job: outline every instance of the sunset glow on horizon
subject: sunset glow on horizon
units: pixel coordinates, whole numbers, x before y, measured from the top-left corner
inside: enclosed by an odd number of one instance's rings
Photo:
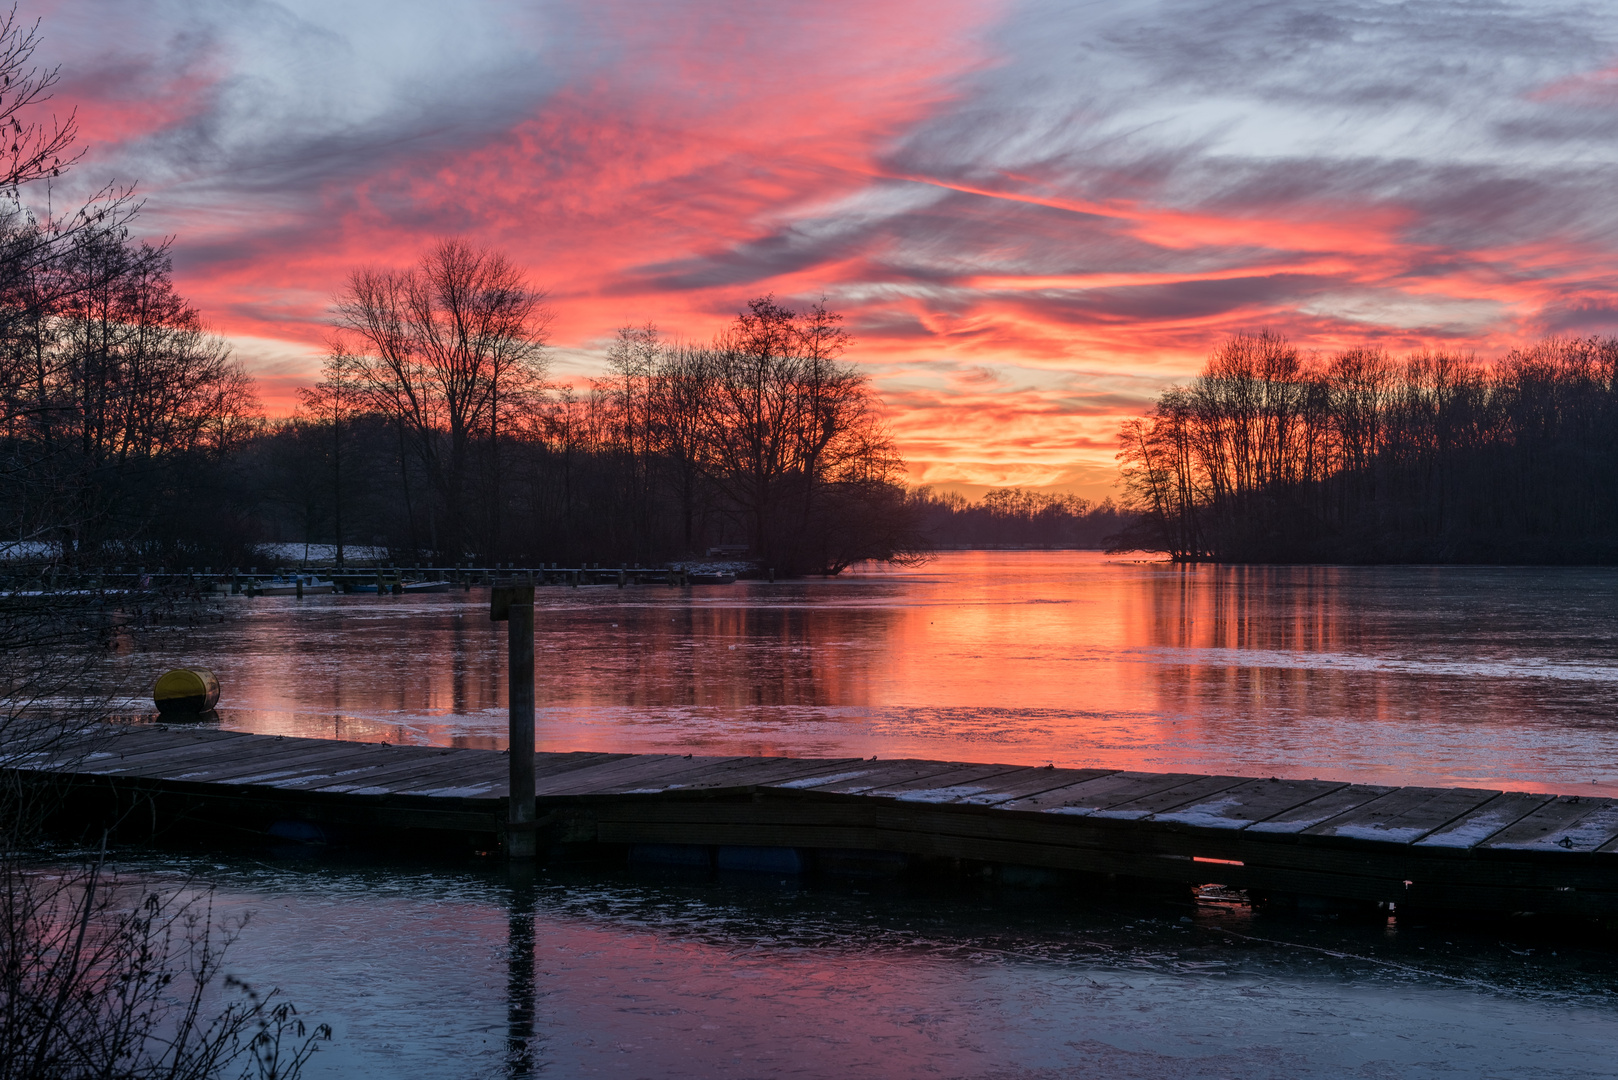
[[[331,300],[357,265],[406,265],[443,235],[501,248],[550,294],[554,377],[579,385],[596,373],[615,327],[652,321],[669,337],[706,340],[753,295],[827,304],[844,314],[915,481],[952,486],[1043,486],[1101,498],[1112,489],[1116,427],[1197,368],[1224,334],[1271,328],[1314,350],[1372,341],[1395,351],[1446,347],[1490,356],[1543,335],[1618,331],[1618,203],[1609,191],[1618,122],[1618,39],[1598,10],[1552,3],[1470,9],[1428,4],[1265,5],[1189,1],[1126,5],[989,2],[652,3],[107,3],[67,0],[19,11],[43,19],[40,61],[63,68],[55,109],[77,108],[86,157],[53,196],[70,203],[113,179],[139,182],[144,234],[173,237],[177,284],[254,373],[271,414],[284,414],[319,368]]]

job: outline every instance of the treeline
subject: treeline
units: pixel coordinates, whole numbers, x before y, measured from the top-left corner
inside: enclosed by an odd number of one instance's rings
[[[10,220],[0,227],[0,478],[6,539],[46,546],[70,558],[105,555],[131,540],[156,550],[176,547],[208,530],[224,541],[246,538],[232,467],[260,429],[251,381],[229,357],[228,348],[204,330],[199,314],[174,291],[167,248],[131,239],[128,203],[117,199],[96,208],[72,231],[53,228],[10,206]]]
[[[0,528],[6,541],[68,558],[101,557],[132,539],[159,550],[185,544],[207,529],[218,546],[232,544],[241,522],[231,467],[260,428],[250,381],[173,287],[168,246],[136,240],[129,228],[139,209],[128,188],[106,187],[75,211],[50,211],[49,184],[75,163],[76,118],[29,119],[48,100],[59,73],[32,66],[38,28],[19,21],[15,11],[0,12],[0,126],[8,131],[0,150]],[[29,204],[29,192],[44,192],[38,213]]]
[[[611,353],[611,373],[580,391],[545,379],[542,307],[503,258],[449,241],[407,273],[359,272],[339,308],[342,330],[320,383],[304,392],[300,415],[277,424],[263,421],[249,381],[172,290],[166,250],[130,242],[121,228],[88,233],[28,279],[40,302],[8,305],[4,498],[10,538],[35,541],[65,561],[242,564],[259,540],[378,546],[413,562],[657,561],[722,549],[785,573],[837,572],[859,558],[905,558],[923,546],[901,470],[864,375],[839,357],[849,342],[837,315],[817,306],[802,314],[762,297],[708,345],[665,343],[651,326],[622,330]]]
[[[1070,494],[1048,494],[1018,488],[990,489],[975,503],[958,494],[921,488],[910,496],[918,515],[919,529],[929,547],[943,549],[1001,548],[1106,549],[1112,538],[1134,523],[1135,515],[1108,499],[1098,504]]]
[[[334,309],[333,344],[320,382],[304,391],[299,415],[282,423],[265,421],[249,380],[173,287],[168,249],[130,238],[134,206],[115,195],[68,228],[37,220],[15,203],[5,223],[0,368],[0,504],[8,541],[68,563],[251,565],[256,542],[291,541],[386,548],[396,559],[427,562],[649,562],[703,557],[715,547],[785,574],[836,572],[858,559],[910,557],[925,545],[867,377],[842,357],[850,342],[838,315],[819,304],[799,313],[767,297],[756,299],[709,343],[665,342],[651,325],[621,330],[610,352],[610,373],[580,390],[548,380],[543,299],[500,254],[446,240],[408,271],[356,270]]]
[[[767,297],[755,299],[708,344],[666,342],[651,325],[621,329],[609,352],[609,373],[581,390],[547,380],[542,300],[502,256],[452,241],[440,244],[410,271],[357,271],[339,302],[337,332],[321,383],[305,392],[302,416],[265,434],[254,451],[278,512],[274,540],[376,545],[431,560],[652,562],[703,556],[716,547],[787,574],[836,572],[857,560],[907,558],[923,544],[901,478],[904,473],[865,375],[841,357],[850,343],[837,315],[819,304],[799,313]]]
[[[1141,518],[1114,540],[1114,547],[1160,550],[1182,560],[1400,562],[1605,563],[1618,562],[1618,339],[1549,339],[1487,363],[1454,353],[1426,352],[1398,359],[1371,345],[1307,360],[1283,338],[1267,334],[1234,336],[1217,349],[1199,378],[1164,392],[1151,415],[1125,424],[1120,455],[1131,506]]]

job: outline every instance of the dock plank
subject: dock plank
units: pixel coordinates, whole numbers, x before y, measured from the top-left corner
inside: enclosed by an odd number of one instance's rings
[[[478,750],[456,750],[450,749],[431,756],[414,755],[387,763],[388,773],[377,772],[371,776],[384,776],[388,790],[394,790],[417,776],[437,776],[470,768],[485,771],[490,767]],[[341,765],[345,759],[317,751],[286,761],[276,761],[262,771],[237,777],[230,782],[268,787],[296,787],[301,781],[332,772],[333,764]]]
[[[824,759],[795,759],[779,757],[741,759],[732,764],[718,767],[671,785],[671,789],[688,790],[710,790],[735,787],[763,787],[809,779],[847,769],[851,765],[860,762],[860,758]]]
[[[1418,847],[1469,849],[1485,842],[1491,837],[1521,820],[1551,801],[1550,795],[1506,792],[1487,802],[1415,842]]]
[[[1127,771],[1111,773],[1033,795],[997,804],[1000,810],[1031,811],[1068,815],[1084,815],[1181,786],[1201,778],[1199,774],[1157,774]]]
[[[362,757],[351,754],[344,754],[337,745],[329,749],[316,747],[306,749],[299,753],[259,762],[257,768],[239,773],[220,781],[234,785],[293,789],[302,781],[313,777],[330,775],[334,770],[352,767],[362,762],[371,761],[380,764],[411,759],[394,757],[390,750],[379,748]]]
[[[483,754],[481,758],[421,776],[393,779],[388,786],[394,794],[464,798],[477,797],[504,798],[508,795],[509,763],[503,755],[490,755],[485,751],[467,750],[466,754]],[[542,753],[536,755],[536,779],[560,775],[593,765],[628,759],[634,755],[591,752],[577,752],[568,754]]]
[[[113,757],[126,760],[143,755],[203,745],[217,745],[241,738],[245,733],[233,732],[131,728],[112,736],[90,737],[61,744],[60,750],[67,755],[84,754],[80,760],[87,764],[103,761]]]
[[[350,755],[335,755],[317,762],[313,768],[299,771],[299,775],[280,778],[266,785],[285,791],[318,791],[333,783],[346,784],[362,776],[374,777],[382,770],[416,765],[414,761],[393,756],[388,748],[370,746],[363,752]]]
[[[624,758],[594,762],[572,772],[578,777],[556,774],[552,779],[553,784],[570,782],[580,777],[588,776],[591,783],[600,783],[603,788],[618,782],[618,778],[635,773],[645,773],[649,769],[653,771],[647,775],[655,776],[673,765],[708,762],[721,759],[710,757],[696,757],[692,755],[666,754],[636,754]],[[547,794],[554,790],[541,784],[538,790],[542,794]]]
[[[1232,788],[1251,782],[1253,778],[1223,775],[1199,777],[1187,783],[1141,796],[1131,800],[1095,810],[1092,815],[1099,818],[1139,820],[1222,793]]]
[[[546,796],[577,794],[600,795],[653,794],[668,790],[671,785],[709,771],[723,764],[744,759],[736,757],[705,757],[674,755],[649,755],[641,759],[576,770],[553,780],[539,781],[537,791]]]
[[[364,788],[355,788],[355,794],[383,794],[427,797],[504,799],[508,793],[509,761],[505,756],[472,749],[460,749],[451,757],[423,762],[417,767],[366,775]],[[550,760],[543,756],[536,756],[536,777],[563,773],[581,763]],[[619,755],[590,755],[599,758],[618,759]]]
[[[1397,790],[1303,831],[1302,835],[1398,844],[1411,844],[1501,794],[1492,790],[1406,787]]]
[[[1612,842],[1618,835],[1618,813],[1612,800],[1563,795],[1553,799],[1480,845],[1486,851],[1594,852]]]
[[[17,756],[14,765],[87,774],[106,774],[128,767],[137,767],[144,761],[165,761],[170,754],[193,753],[222,742],[216,738],[199,738],[195,732],[152,732],[152,737],[142,735],[109,737],[42,748]]]
[[[341,793],[356,795],[386,795],[392,792],[391,783],[442,772],[444,765],[429,756],[414,754],[396,754],[390,749],[379,753],[366,755],[363,759],[357,758],[350,764],[337,759],[327,763],[328,770],[325,776],[313,774],[303,778],[278,781],[275,786],[280,789]]]
[[[1294,835],[1383,797],[1398,789],[1390,786],[1350,784],[1342,786],[1290,809],[1275,814],[1253,823],[1245,831],[1256,834]],[[1296,781],[1300,783],[1317,783],[1320,781]]]
[[[149,764],[140,775],[160,775],[168,779],[210,783],[232,782],[234,777],[251,775],[257,771],[272,770],[285,764],[314,757],[352,756],[352,751],[328,740],[288,740],[265,748],[259,753],[235,755],[214,754],[200,760],[194,758],[182,766],[159,771]]]
[[[118,733],[110,736],[93,737],[64,745],[61,749],[66,755],[83,754],[80,760],[87,764],[114,756],[123,758],[181,746],[191,746],[203,741],[217,743],[229,740],[209,736],[226,735],[238,735],[243,733],[224,733],[130,727],[118,729]]]
[[[812,790],[820,794],[863,795],[880,788],[891,787],[939,775],[959,767],[964,763],[927,761],[914,759],[892,759],[858,763],[851,768],[830,774],[813,783],[793,783],[792,787],[803,790]]]
[[[105,776],[123,775],[161,777],[204,762],[221,760],[222,749],[217,740],[193,740],[180,745],[99,759],[86,764],[78,771]],[[242,748],[252,753],[263,753],[267,748],[249,744]]]
[[[949,803],[975,795],[981,795],[992,789],[992,782],[998,780],[1014,781],[1020,774],[1047,772],[1036,767],[1003,765],[967,765],[919,778],[896,783],[883,783],[865,793],[877,797],[893,798],[904,802]]]
[[[1256,823],[1277,817],[1347,787],[1347,783],[1309,780],[1285,780],[1272,778],[1253,780],[1214,792],[1199,795],[1170,808],[1153,813],[1150,820],[1205,828],[1244,829]],[[1177,792],[1172,788],[1166,795],[1173,796]]]
[[[1119,770],[1105,769],[1060,769],[1042,765],[1024,772],[997,777],[985,782],[982,792],[964,795],[951,801],[960,805],[991,807],[1017,799],[1029,797],[1115,773]]]

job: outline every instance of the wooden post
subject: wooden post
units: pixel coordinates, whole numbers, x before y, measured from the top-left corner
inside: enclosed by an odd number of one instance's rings
[[[532,585],[496,587],[491,594],[491,620],[508,622],[508,723],[509,789],[506,846],[508,859],[529,861],[535,857],[535,774],[534,589]]]

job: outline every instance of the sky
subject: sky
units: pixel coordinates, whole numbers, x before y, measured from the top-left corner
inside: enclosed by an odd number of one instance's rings
[[[653,322],[668,336],[706,340],[755,295],[841,311],[914,479],[976,494],[988,486],[1037,486],[1099,498],[1112,491],[1117,425],[1196,370],[1225,334],[1271,329],[1323,353],[1353,342],[1498,354],[1528,339],[1618,331],[1618,188],[1618,22],[1606,4],[1205,0],[1105,2],[606,0],[533,2],[66,0],[21,9],[43,20],[41,58],[63,69],[54,109],[76,109],[87,155],[54,197],[66,200],[113,179],[139,183],[142,233],[172,237],[177,284],[255,374],[271,414],[284,414],[318,369],[334,297],[357,266],[407,266],[439,237],[457,236],[504,251],[549,295],[553,375],[583,385],[617,326]]]

